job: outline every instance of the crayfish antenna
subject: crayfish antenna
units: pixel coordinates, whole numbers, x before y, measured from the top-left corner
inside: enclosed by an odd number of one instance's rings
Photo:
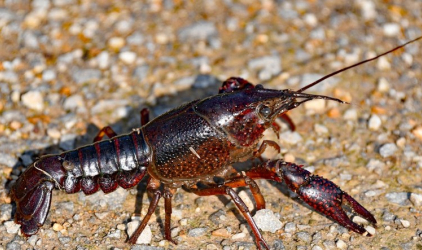
[[[317,80],[310,84],[309,84],[302,88],[296,92],[300,93],[309,88],[329,78],[342,72],[355,67],[366,63],[377,59],[381,57],[397,50],[406,46],[407,45],[412,43],[418,40],[422,39],[422,36],[420,36],[416,38],[403,44],[392,49],[388,51],[371,58],[362,61],[333,72]]]

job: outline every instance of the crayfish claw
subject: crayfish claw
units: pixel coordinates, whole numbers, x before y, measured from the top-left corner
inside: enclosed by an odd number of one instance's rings
[[[370,222],[376,225],[376,221],[372,214],[368,211],[349,195],[343,191],[336,185],[332,182],[324,178],[317,176],[310,176],[308,184],[302,186],[298,189],[298,193],[302,200],[319,212],[332,219],[344,227],[352,231],[369,236],[372,236],[365,228],[357,224],[350,219],[344,210],[342,206],[346,204],[350,206],[354,212],[362,216]]]
[[[336,184],[322,177],[310,174],[310,172],[295,164],[286,162],[281,162],[277,165],[281,171],[283,181],[285,182],[290,189],[299,195],[300,199],[309,205],[318,212],[321,213],[348,229],[361,234],[365,234],[368,236],[372,236],[366,229],[351,220],[343,209],[342,205],[348,205],[355,213],[360,215],[374,225],[377,223],[373,215],[348,194],[340,189]]]

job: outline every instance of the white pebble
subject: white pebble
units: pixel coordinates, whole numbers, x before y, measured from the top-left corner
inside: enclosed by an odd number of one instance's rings
[[[380,78],[378,82],[377,89],[380,92],[385,93],[389,91],[390,89],[390,85],[388,81],[384,78]]]
[[[108,52],[106,51],[102,51],[96,58],[97,62],[100,69],[105,69],[109,67],[110,63],[110,56]]]
[[[318,134],[328,134],[329,130],[328,132],[328,128],[323,125],[319,124],[315,124],[314,127],[315,132]]]
[[[44,106],[44,102],[42,94],[38,91],[30,91],[22,95],[22,103],[29,108],[34,110],[41,111],[43,110]]]
[[[343,240],[339,239],[336,243],[337,248],[342,249],[347,249],[347,245]]]
[[[384,57],[382,57],[378,59],[377,64],[377,68],[380,70],[387,70],[391,69],[391,67],[390,62]]]
[[[135,61],[137,57],[136,53],[129,51],[125,51],[127,52],[121,52],[119,55],[119,59],[123,62],[127,64],[133,64]]]
[[[368,224],[368,221],[365,219],[359,216],[354,216],[352,220],[354,222],[360,224]]]
[[[326,105],[326,101],[322,99],[317,99],[307,102],[305,102],[304,105],[306,110],[310,110],[318,113],[324,111]]]
[[[370,226],[366,226],[365,228],[371,235],[375,235],[376,231],[374,227]]]
[[[349,109],[347,110],[346,110],[343,116],[344,119],[346,120],[350,120],[354,121],[357,120],[358,116],[357,111],[356,109]]]
[[[390,37],[394,37],[398,36],[400,32],[400,28],[399,24],[395,23],[388,23],[383,26],[383,31],[385,35]]]
[[[403,226],[403,227],[408,228],[410,226],[410,222],[406,220],[400,219],[400,221]]]
[[[118,50],[122,48],[125,44],[125,40],[123,38],[119,37],[113,37],[111,38],[110,38],[108,42],[108,46],[113,49]]]
[[[308,13],[310,14],[305,14],[303,18],[305,23],[308,25],[313,27],[317,25],[318,24],[318,20],[314,14]]]
[[[368,122],[368,126],[370,130],[376,131],[377,130],[381,127],[382,123],[382,122],[379,116],[378,116],[374,114],[374,115],[371,116]]]
[[[411,193],[410,196],[410,201],[411,201],[413,205],[418,207],[422,206],[422,196],[421,194]]]
[[[239,195],[239,196],[243,201],[250,211],[254,209],[254,204],[250,197],[251,197],[252,194],[247,194],[249,193],[243,190],[241,191],[240,191],[238,195]]]
[[[234,240],[242,239],[242,238],[246,237],[246,234],[242,232],[243,233],[238,233],[233,235],[231,238]]]
[[[150,244],[151,242],[152,237],[152,233],[150,228],[149,225],[146,225],[146,226],[141,234],[138,238],[136,242],[136,244]],[[129,236],[129,238],[133,234],[140,224],[140,221],[136,220],[132,221],[127,224],[127,233]]]
[[[180,225],[182,226],[186,226],[188,221],[187,219],[181,219],[179,222]]]
[[[14,221],[6,221],[8,222],[4,222],[4,225],[6,229],[7,233],[12,234],[16,234],[18,231],[20,227],[20,225],[15,223]]]

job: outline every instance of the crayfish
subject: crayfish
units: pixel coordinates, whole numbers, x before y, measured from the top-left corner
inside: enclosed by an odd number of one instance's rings
[[[279,132],[274,120],[280,118],[295,126],[285,113],[313,99],[323,99],[343,103],[340,99],[327,96],[304,93],[303,91],[334,75],[361,64],[374,60],[421,38],[414,40],[375,57],[336,71],[296,91],[267,89],[260,85],[254,85],[243,79],[235,77],[230,78],[224,82],[218,94],[207,98],[190,102],[149,121],[149,114],[147,110],[141,111],[141,127],[128,134],[118,135],[109,127],[103,128],[95,139],[94,143],[61,154],[44,156],[30,165],[17,181],[11,191],[11,195],[17,206],[16,211],[15,222],[21,225],[21,231],[26,236],[35,234],[44,223],[49,212],[53,188],[61,189],[68,193],[83,191],[87,195],[97,192],[100,188],[105,194],[114,191],[117,187],[130,188],[136,186],[144,176],[148,176],[147,190],[152,198],[147,212],[140,225],[127,241],[134,244],[155,210],[160,199],[164,197],[165,218],[164,231],[166,240],[176,243],[171,236],[172,197],[177,188],[182,187],[200,196],[217,195],[228,195],[245,218],[252,231],[259,249],[270,249],[245,204],[235,191],[236,187],[249,187],[253,195],[257,210],[265,208],[265,201],[255,180],[263,179],[286,183],[287,187],[315,210],[325,215],[349,230],[362,234],[371,235],[365,228],[352,221],[343,210],[342,205],[347,205],[356,213],[375,225],[377,221],[372,214],[349,195],[332,182],[319,176],[313,175],[301,166],[281,160],[268,160],[244,172],[234,172],[231,164],[259,157],[269,145],[280,151],[277,142],[265,140],[258,146],[265,130],[272,129]],[[111,139],[101,140],[106,135]]]

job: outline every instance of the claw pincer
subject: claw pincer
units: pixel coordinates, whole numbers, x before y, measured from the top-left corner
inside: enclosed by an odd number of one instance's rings
[[[285,162],[281,160],[275,160],[267,163],[268,168],[276,169],[281,177],[281,180],[285,182],[288,188],[300,196],[300,199],[309,205],[314,209],[335,221],[344,227],[355,232],[362,234],[367,234],[367,236],[372,236],[363,227],[355,223],[349,218],[344,210],[343,211],[342,205],[347,205],[355,212],[373,224],[377,223],[373,215],[348,194],[340,189],[336,184],[322,177],[316,175],[312,175],[309,171],[293,163]]]

